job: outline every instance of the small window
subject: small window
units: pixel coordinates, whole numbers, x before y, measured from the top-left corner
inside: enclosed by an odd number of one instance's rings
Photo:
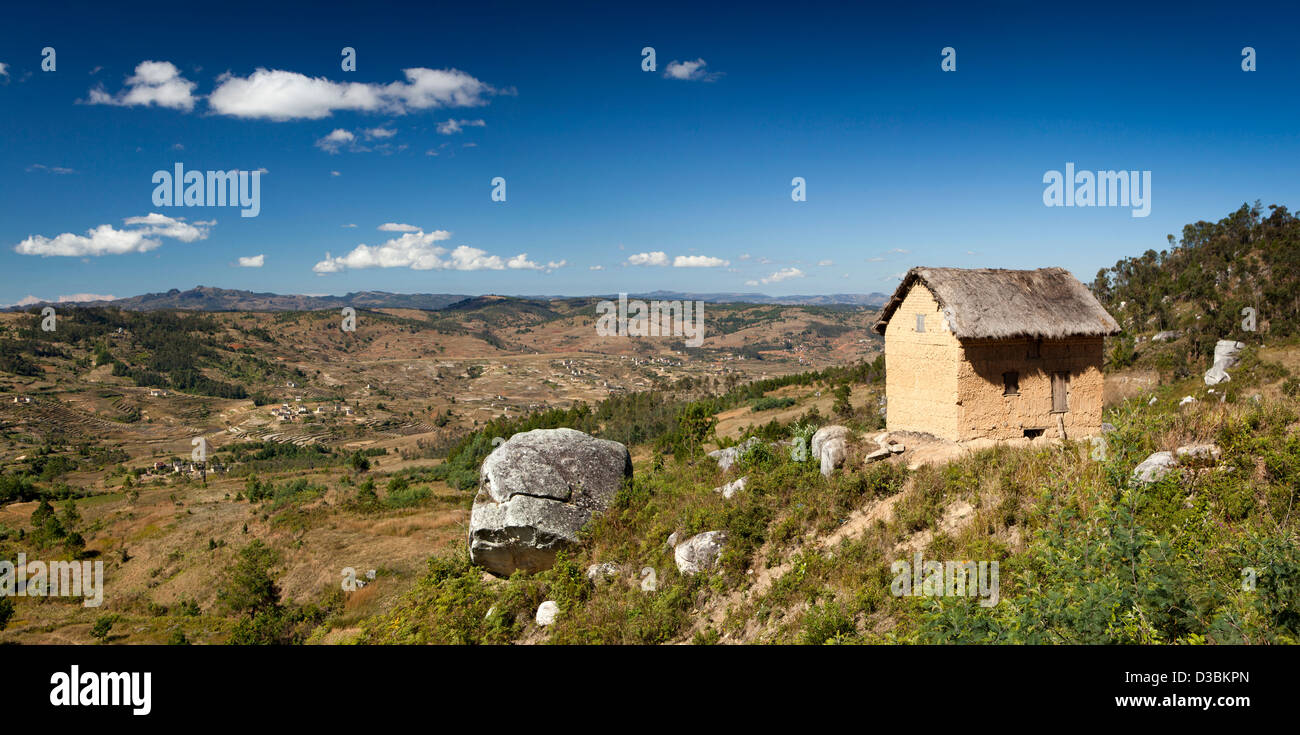
[[[926,331],[925,326],[925,314],[916,314],[916,332],[920,333]]]
[[[1031,359],[1039,359],[1041,356],[1042,339],[1034,339],[1029,341],[1027,358]]]
[[[1008,396],[1019,395],[1019,391],[1018,372],[1015,371],[1003,372],[1004,390],[1003,396]]]

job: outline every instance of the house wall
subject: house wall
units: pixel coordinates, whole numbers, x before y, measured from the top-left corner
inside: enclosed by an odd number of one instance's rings
[[[1068,372],[1068,410],[1063,416],[1067,437],[1074,438],[1099,434],[1102,420],[1104,379],[1103,372],[1103,337],[1042,341],[1038,359],[1028,357],[1032,340],[967,341],[963,343],[964,360],[959,365],[957,379],[960,404],[959,433],[961,439],[985,438],[1002,439],[1022,437],[1026,428],[1042,428],[1046,436],[1059,438],[1056,415],[1052,413],[1051,373],[1058,371]],[[1019,372],[1019,396],[1004,396],[1003,372]]]
[[[950,439],[959,439],[958,371],[962,350],[959,342],[947,327],[938,303],[926,287],[918,281],[909,291],[886,325],[885,340],[887,427],[889,431],[918,431]],[[916,330],[916,314],[926,314],[926,331],[920,334]]]

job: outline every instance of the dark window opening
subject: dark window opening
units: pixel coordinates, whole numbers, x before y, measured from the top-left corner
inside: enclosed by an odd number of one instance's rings
[[[1018,372],[1015,371],[1003,372],[1004,391],[1003,396],[1019,395],[1019,391]]]
[[[1023,435],[1025,438],[1032,439],[1042,436],[1046,429],[1038,428],[1033,429],[1023,429]]]
[[[1029,342],[1028,349],[1028,353],[1027,357],[1030,359],[1039,359],[1041,356],[1042,338],[1034,339]]]

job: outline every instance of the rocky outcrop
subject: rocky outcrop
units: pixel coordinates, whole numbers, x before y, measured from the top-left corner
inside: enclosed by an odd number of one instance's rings
[[[1220,340],[1215,344],[1213,365],[1204,375],[1204,381],[1206,385],[1214,385],[1231,380],[1226,370],[1237,364],[1240,351],[1245,347],[1244,343],[1230,340]]]
[[[558,550],[577,542],[579,530],[596,514],[607,509],[625,479],[632,476],[631,458],[625,446],[616,442],[597,439],[575,429],[538,429],[514,435],[484,459],[470,518],[470,559],[494,574],[506,577],[519,569],[531,574],[551,567]]]
[[[676,545],[674,549],[674,559],[680,574],[691,575],[712,569],[719,563],[726,539],[726,533],[722,531],[710,531],[695,535]]]
[[[1164,478],[1177,464],[1177,460],[1172,452],[1163,451],[1152,454],[1133,470],[1132,478],[1136,483],[1147,484],[1156,482]]]

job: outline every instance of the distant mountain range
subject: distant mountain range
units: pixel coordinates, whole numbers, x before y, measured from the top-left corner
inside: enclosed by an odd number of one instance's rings
[[[403,308],[429,310],[439,310],[461,301],[476,298],[466,294],[402,294],[378,291],[354,292],[342,296],[324,295],[286,295],[198,286],[187,291],[176,289],[124,298],[71,303],[38,302],[9,307],[13,310],[45,306],[110,306],[127,310],[144,311],[170,309],[202,311],[302,311],[338,308],[346,306],[361,308]],[[889,297],[881,293],[784,296],[776,297],[753,293],[696,293],[656,291],[633,295],[629,298],[664,300],[697,300],[712,303],[747,303],[785,305],[840,305],[881,306]],[[523,296],[518,298],[545,300],[573,297],[557,296]]]

